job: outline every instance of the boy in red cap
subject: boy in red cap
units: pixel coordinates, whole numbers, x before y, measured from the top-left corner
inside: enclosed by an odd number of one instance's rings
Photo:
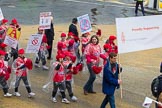
[[[34,63],[35,67],[41,67],[39,65],[40,59],[42,63],[42,67],[44,70],[48,70],[50,68],[46,66],[46,57],[48,50],[47,52],[47,47],[48,47],[46,35],[44,34],[44,30],[39,28],[38,29],[38,34],[39,34],[43,35],[42,42],[40,48],[36,57],[35,64]]]
[[[8,74],[9,75],[7,71],[5,70],[8,70],[6,64],[5,66],[4,57],[6,53],[4,51],[0,50],[0,83],[3,89],[4,95],[6,97],[10,97],[13,95],[9,93],[8,92],[9,86],[8,88],[7,82],[8,78],[9,78]],[[8,77],[7,79],[7,76],[8,76]]]
[[[18,50],[18,58],[13,62],[12,67],[15,72],[16,76],[15,87],[15,91],[14,95],[18,97],[22,96],[21,95],[18,91],[18,89],[21,79],[22,79],[25,85],[27,91],[29,95],[27,96],[30,97],[35,96],[35,93],[32,92],[30,86],[28,79],[28,67],[26,67],[26,64],[25,66],[27,59],[24,55],[25,52],[24,49],[23,50],[22,48]]]
[[[56,56],[56,60],[58,60],[52,64],[51,71],[52,69],[51,73],[53,74],[53,88],[52,97],[52,101],[56,103],[57,102],[56,97],[56,96],[58,89],[59,89],[62,96],[62,103],[67,103],[65,104],[71,103],[66,99],[65,90],[65,74],[64,70],[63,61],[64,55],[60,53]]]

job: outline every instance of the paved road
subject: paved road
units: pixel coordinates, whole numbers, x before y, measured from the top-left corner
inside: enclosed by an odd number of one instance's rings
[[[114,2],[116,1],[107,0],[103,1],[105,0],[12,0],[12,3],[11,0],[0,0],[0,6],[2,9],[3,13],[6,18],[11,19],[14,17],[18,18],[19,22],[23,24],[38,24],[39,17],[39,13],[45,11],[50,11],[52,12],[55,19],[55,24],[65,23],[69,23],[73,17],[77,17],[85,14],[89,14],[91,17],[91,11],[89,11],[93,8],[97,8],[100,14],[95,17],[98,19],[97,25],[98,24],[114,24],[115,22],[115,18],[120,17],[125,17],[134,16],[134,9],[133,2],[129,0],[121,0]]]

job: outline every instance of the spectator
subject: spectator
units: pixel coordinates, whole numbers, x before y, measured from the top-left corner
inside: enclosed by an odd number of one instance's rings
[[[141,5],[141,9],[143,16],[145,16],[143,3],[143,0],[136,0],[135,12],[135,16],[138,16],[138,9],[139,5]]]

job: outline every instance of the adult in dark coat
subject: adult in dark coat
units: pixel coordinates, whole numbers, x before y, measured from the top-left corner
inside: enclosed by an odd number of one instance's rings
[[[50,61],[52,53],[52,49],[54,37],[55,34],[54,33],[53,21],[53,17],[51,17],[51,28],[50,29],[46,29],[45,32],[45,34],[47,38],[47,43],[49,47],[48,50],[48,55],[47,59],[49,59]]]
[[[122,81],[119,79],[118,78],[119,70],[119,66],[116,61],[117,57],[116,56],[118,55],[113,52],[112,51],[109,55],[109,60],[108,60],[106,65],[105,65],[103,73],[103,77],[102,90],[105,95],[106,95],[102,103],[100,108],[105,108],[108,102],[109,102],[111,108],[116,108],[115,103],[115,99],[114,95],[116,87],[117,88],[119,88],[119,83],[120,85]]]
[[[79,36],[77,28],[77,26],[76,26],[78,22],[77,19],[78,18],[73,18],[72,20],[72,24],[70,24],[69,29],[69,33],[72,32],[77,38]]]
[[[78,48],[80,44],[79,38],[79,34],[77,28],[77,26],[76,26],[78,22],[77,18],[73,18],[72,20],[72,24],[70,24],[69,29],[69,34],[71,31],[74,35],[75,45],[75,52],[77,59],[78,62],[80,59],[80,55],[79,48]]]

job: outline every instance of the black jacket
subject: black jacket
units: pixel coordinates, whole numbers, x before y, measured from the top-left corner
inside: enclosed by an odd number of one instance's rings
[[[71,24],[69,27],[69,32],[71,32],[76,36],[78,37],[78,32],[77,28],[75,24]]]
[[[53,41],[54,39],[54,34],[55,36],[54,31],[53,23],[51,23],[51,28],[50,29],[46,29],[45,32],[46,38],[47,36],[47,41]]]

